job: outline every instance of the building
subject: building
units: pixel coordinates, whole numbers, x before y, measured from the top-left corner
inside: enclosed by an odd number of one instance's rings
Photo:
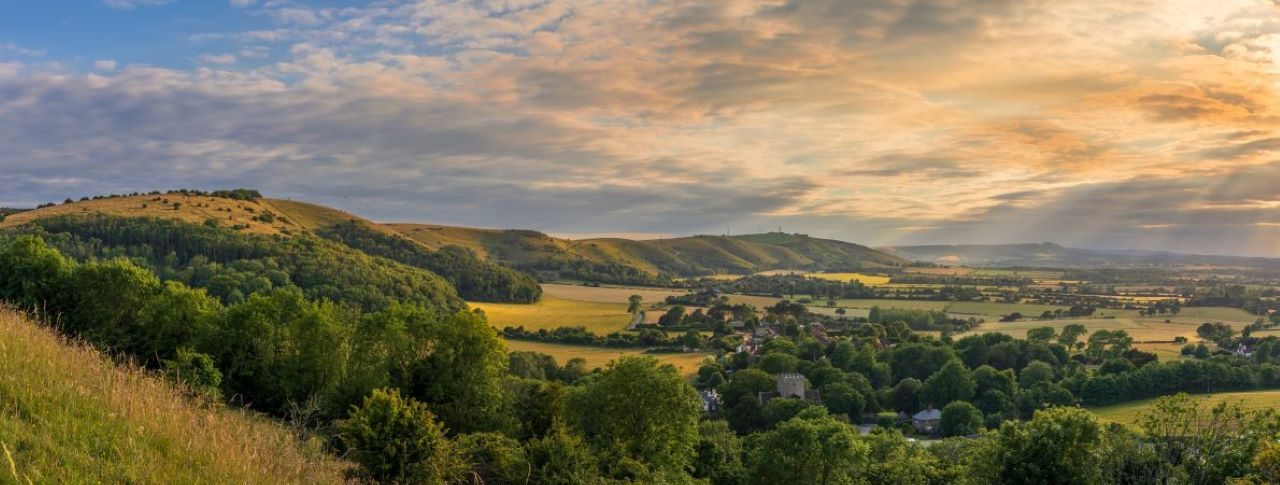
[[[719,414],[722,402],[721,397],[715,389],[707,389],[699,392],[702,402],[702,409],[704,413],[712,416],[716,416]]]
[[[794,373],[782,373],[777,376],[776,392],[760,392],[757,396],[762,405],[772,398],[791,398],[804,399],[814,403],[821,403],[821,396],[819,390],[806,390],[807,381],[802,374]]]
[[[923,434],[933,434],[940,424],[942,412],[930,406],[928,409],[917,412],[912,418],[912,423],[917,432]]]

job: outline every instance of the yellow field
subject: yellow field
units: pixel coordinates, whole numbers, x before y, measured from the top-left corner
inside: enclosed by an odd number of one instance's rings
[[[1244,409],[1253,410],[1280,408],[1280,391],[1274,390],[1266,391],[1238,392],[1190,395],[1202,408],[1206,410],[1222,402],[1230,402],[1239,403]],[[1125,424],[1134,424],[1142,413],[1149,408],[1156,399],[1147,399],[1114,405],[1093,408],[1089,409],[1104,420]]]
[[[522,326],[528,330],[551,329],[562,327],[584,327],[588,330],[599,335],[625,330],[631,319],[625,300],[621,303],[608,303],[570,300],[545,296],[539,302],[532,304],[482,303],[470,303],[471,307],[483,309],[488,318],[489,324],[500,329],[507,326],[517,327]]]
[[[626,355],[644,355],[644,351],[640,349],[616,349],[597,347],[568,345],[538,342],[511,340],[505,340],[508,351],[528,351],[541,353],[553,356],[559,365],[563,365],[570,359],[579,357],[586,360],[588,368],[603,368],[611,361]],[[685,375],[695,374],[697,370],[710,355],[702,353],[684,353],[680,354],[646,354],[656,358],[661,362],[674,365]]]
[[[876,286],[888,284],[890,281],[890,277],[881,275],[873,275],[861,273],[849,272],[844,273],[808,273],[804,274],[805,277],[816,278],[833,281],[842,281],[846,282],[856,280],[867,286]]]
[[[10,312],[0,311],[0,446],[0,483],[344,483],[342,473],[346,465],[321,451],[319,446],[302,446],[284,426],[255,414],[230,408],[201,405],[184,396],[175,385],[132,368],[119,367],[89,347],[66,343],[49,330]]]

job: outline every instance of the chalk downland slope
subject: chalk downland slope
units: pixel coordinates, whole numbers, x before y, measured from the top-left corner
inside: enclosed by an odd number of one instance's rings
[[[773,233],[738,236],[699,236],[654,240],[633,240],[614,238],[572,240],[552,237],[536,231],[483,229],[417,224],[386,224],[392,228],[432,248],[450,244],[465,246],[502,264],[542,274],[545,278],[596,279],[609,282],[642,284],[671,277],[718,274],[746,274],[775,269],[830,271],[896,266],[907,264],[908,260],[857,244],[793,234]]]
[[[0,455],[0,483],[342,483],[346,464],[321,452],[315,444],[302,444],[280,424],[244,411],[205,406],[186,396],[177,385],[128,367],[119,367],[89,347],[65,341],[48,328],[42,327],[13,312],[0,310]]]

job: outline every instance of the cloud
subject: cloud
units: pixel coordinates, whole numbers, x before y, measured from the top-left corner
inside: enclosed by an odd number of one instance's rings
[[[95,69],[105,71],[110,71],[115,70],[117,66],[117,62],[115,60],[104,59],[100,60],[94,61],[93,65]]]
[[[110,8],[124,10],[128,10],[143,7],[152,7],[166,5],[174,2],[176,0],[101,0],[103,4]]]
[[[253,186],[273,194],[330,203],[380,219],[540,229],[560,233],[636,232],[675,233],[783,227],[868,243],[1027,240],[1280,253],[1263,235],[1274,235],[1263,186],[1276,184],[1277,68],[1266,53],[1280,27],[1280,14],[1245,0],[1224,0],[1211,6],[1171,0],[1137,2],[972,0],[726,0],[721,2],[533,0],[494,2],[431,0],[368,3],[336,7],[327,2],[232,0],[254,29],[213,28],[186,33],[199,62],[189,69],[95,65],[98,73],[77,73],[55,65],[0,69],[0,161],[8,176],[0,185],[0,205],[29,204],[106,191],[195,186]]]

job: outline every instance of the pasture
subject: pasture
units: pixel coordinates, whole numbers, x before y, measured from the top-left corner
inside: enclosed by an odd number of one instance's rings
[[[568,360],[578,357],[585,359],[589,369],[604,368],[610,362],[625,355],[649,355],[664,363],[673,365],[679,369],[683,375],[689,376],[695,374],[697,370],[710,355],[702,353],[645,354],[643,349],[621,349],[513,340],[505,340],[508,351],[525,351],[536,352],[553,356],[559,365],[564,365]]]
[[[1280,390],[1267,390],[1263,391],[1232,392],[1190,395],[1200,405],[1202,410],[1207,410],[1222,402],[1237,403],[1247,410],[1275,409],[1280,407]],[[1146,399],[1119,404],[1092,408],[1089,409],[1102,420],[1124,424],[1135,424],[1143,412],[1147,411],[1156,399]]]

